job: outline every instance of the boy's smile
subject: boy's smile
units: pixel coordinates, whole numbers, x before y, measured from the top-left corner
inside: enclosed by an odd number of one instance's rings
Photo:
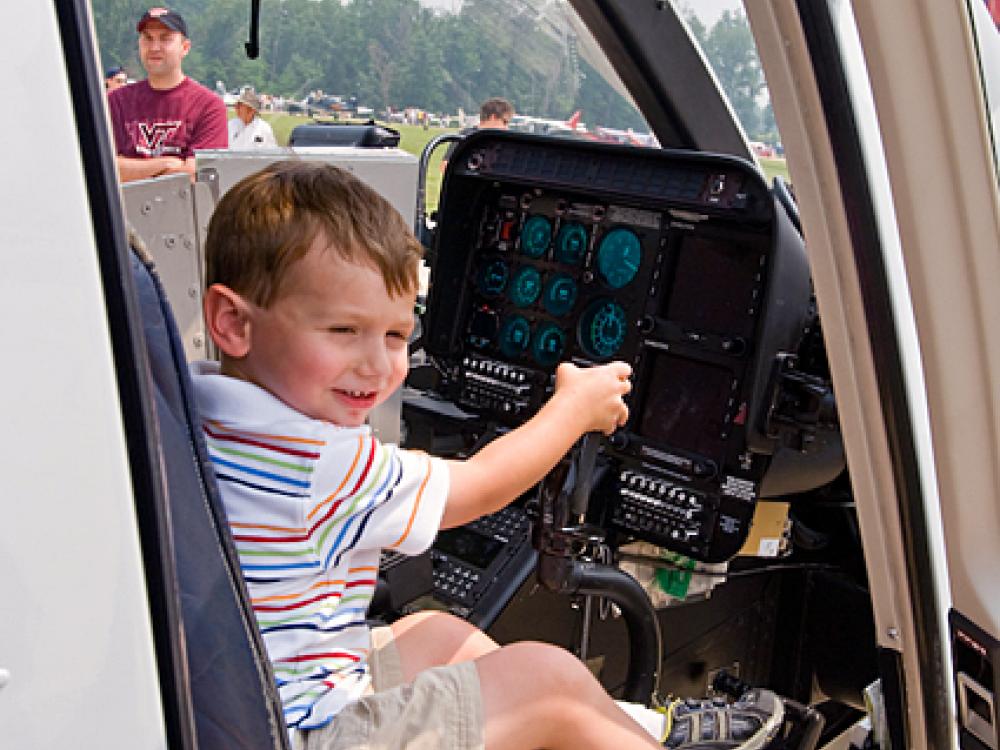
[[[350,427],[362,425],[371,410],[386,399],[402,384],[408,370],[408,340],[414,325],[415,292],[394,296],[388,294],[382,275],[375,266],[346,261],[319,236],[304,257],[289,268],[276,300],[268,309],[249,304],[248,323],[249,351],[243,358],[227,360],[223,372],[254,382],[306,416]]]

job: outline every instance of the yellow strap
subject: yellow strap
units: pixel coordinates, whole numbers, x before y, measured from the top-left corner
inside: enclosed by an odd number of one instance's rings
[[[664,731],[660,741],[662,743],[666,741],[669,736],[672,729],[674,711],[677,706],[682,703],[682,699],[678,698],[665,707],[659,707],[655,710],[664,714],[665,714],[666,718]]]

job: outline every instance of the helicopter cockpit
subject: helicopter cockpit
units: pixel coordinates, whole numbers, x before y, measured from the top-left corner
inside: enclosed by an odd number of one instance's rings
[[[101,24],[125,23],[87,0],[58,0],[0,10],[3,47],[34,67],[0,66],[5,92],[36,107],[40,149],[10,149],[3,235],[11,249],[2,299],[8,326],[4,446],[13,468],[4,479],[3,599],[14,613],[0,627],[0,734],[20,746],[143,746],[289,748],[276,686],[186,393],[187,361],[214,356],[200,318],[204,232],[216,203],[233,182],[277,159],[321,159],[353,171],[413,222],[427,259],[406,383],[370,420],[378,439],[444,457],[466,458],[530,418],[551,395],[559,362],[586,367],[620,359],[632,367],[628,422],[610,435],[586,434],[541,482],[497,513],[442,532],[422,556],[382,555],[371,617],[383,623],[425,610],[443,610],[478,626],[500,645],[530,639],[561,645],[581,660],[613,698],[653,705],[705,697],[723,703],[757,686],[780,695],[787,720],[772,749],[998,747],[996,600],[997,465],[996,226],[995,54],[998,10],[983,1],[745,0],[741,29],[755,40],[789,158],[786,180],[754,152],[677,1],[451,2],[451,10],[400,0],[417,20],[457,33],[475,13],[504,32],[497,65],[522,56],[537,74],[547,45],[565,53],[546,79],[526,74],[515,93],[539,105],[561,95],[556,83],[598,78],[588,52],[599,47],[615,75],[590,101],[624,90],[651,133],[583,131],[577,118],[430,139],[422,155],[396,147],[391,108],[382,123],[311,123],[283,149],[199,151],[196,172],[122,184],[117,178],[98,48]],[[303,24],[259,44],[270,23],[321,10],[330,17],[392,5],[337,2],[265,5],[253,0],[247,52],[286,57],[298,86],[319,63],[290,52],[301,36],[318,49],[351,24]],[[391,104],[393,55],[361,36],[341,41],[379,69],[371,78],[345,77]],[[238,35],[228,4],[216,4],[202,21]],[[404,60],[421,72],[442,67],[431,44]],[[553,31],[550,13],[573,10],[576,26]],[[23,140],[23,127],[9,116],[0,127],[12,143]],[[349,145],[309,145],[309,136],[360,138]],[[436,153],[447,141],[456,141],[439,176]],[[138,249],[144,240],[166,292]],[[39,555],[39,529],[58,542]],[[51,83],[44,98],[26,86]]]

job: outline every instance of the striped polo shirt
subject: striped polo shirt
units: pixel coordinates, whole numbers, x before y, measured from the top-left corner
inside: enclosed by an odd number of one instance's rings
[[[359,697],[370,683],[368,657],[372,642],[365,618],[376,582],[380,550],[385,548],[416,555],[430,546],[438,530],[448,490],[448,472],[444,461],[376,441],[368,427],[346,428],[306,417],[256,385],[219,374],[217,363],[203,362],[192,364],[192,376],[208,448],[256,617],[275,673],[288,727],[311,730],[328,724],[345,704]]]

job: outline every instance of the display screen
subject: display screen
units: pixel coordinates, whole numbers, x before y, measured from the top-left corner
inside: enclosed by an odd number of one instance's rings
[[[502,542],[479,533],[463,528],[456,528],[440,531],[434,545],[436,549],[482,570],[486,569],[502,548]]]
[[[664,353],[656,352],[647,374],[644,387],[645,399],[640,412],[639,434],[649,441],[701,455],[717,457],[724,444],[722,433],[726,426],[725,419],[729,409],[729,401],[733,394],[733,374],[726,368]]]
[[[683,240],[678,250],[673,279],[660,316],[678,324],[686,330],[702,332],[748,336],[753,332],[754,315],[751,310],[755,303],[754,294],[759,285],[756,277],[761,271],[761,251],[745,244],[713,237],[691,236]]]

